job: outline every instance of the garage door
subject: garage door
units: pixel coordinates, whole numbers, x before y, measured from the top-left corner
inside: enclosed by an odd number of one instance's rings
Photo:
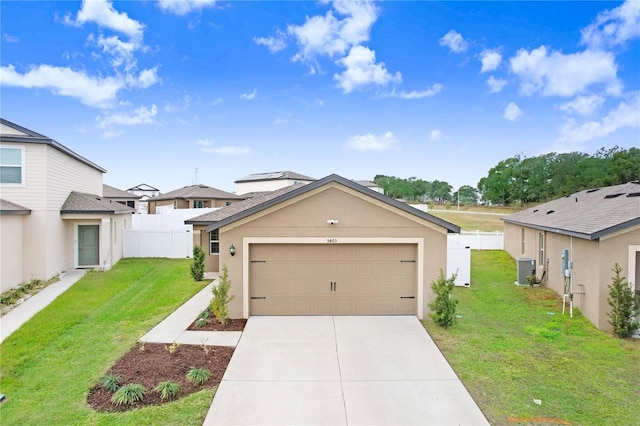
[[[356,244],[344,245],[328,244],[324,245],[306,244],[257,244],[250,247],[250,315],[341,315],[416,314],[416,246],[408,244]]]

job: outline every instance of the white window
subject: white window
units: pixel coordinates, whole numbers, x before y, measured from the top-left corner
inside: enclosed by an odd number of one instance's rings
[[[537,264],[544,266],[545,264],[545,257],[544,253],[545,249],[545,240],[544,235],[543,233],[539,233],[539,263]]]
[[[211,232],[210,233],[210,254],[212,255],[219,254],[219,230],[215,230]]]
[[[0,150],[0,184],[13,185],[24,185],[25,176],[24,171],[24,147],[14,148],[2,147]]]
[[[226,201],[225,206],[228,206],[232,204],[232,202],[230,201]]]
[[[521,250],[523,256],[525,253],[525,229],[523,228],[521,228]]]

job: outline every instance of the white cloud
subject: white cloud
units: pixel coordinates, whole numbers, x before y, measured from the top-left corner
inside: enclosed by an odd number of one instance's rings
[[[398,72],[394,75],[387,70],[384,63],[375,63],[375,52],[364,46],[354,46],[347,56],[336,62],[346,68],[342,73],[334,75],[334,79],[342,89],[345,94],[372,84],[385,85],[391,82],[401,82],[401,74]]]
[[[447,47],[452,51],[456,53],[460,53],[465,51],[468,47],[468,43],[464,39],[461,34],[454,30],[451,30],[446,34],[439,40],[439,44]]]
[[[587,50],[582,52],[566,55],[559,52],[548,52],[544,45],[536,49],[529,51],[522,49],[510,60],[511,71],[520,78],[520,88],[522,93],[529,95],[539,92],[544,96],[574,96],[589,87],[596,84],[603,85],[608,93],[618,95],[621,91],[622,84],[617,76],[617,67],[613,53]]]
[[[322,99],[316,99],[315,102],[316,105],[320,107],[324,107],[325,105],[325,101]]]
[[[482,66],[480,72],[483,73],[493,71],[498,68],[502,61],[502,55],[496,50],[484,50],[479,55]]]
[[[110,29],[127,35],[135,40],[142,40],[144,25],[128,16],[126,12],[119,12],[115,10],[111,2],[107,0],[83,0],[82,6],[81,10],[77,13],[75,21],[68,16],[65,17],[65,22],[69,24],[79,26],[91,21],[102,27]]]
[[[149,108],[142,106],[130,112],[121,112],[103,115],[96,118],[98,128],[105,129],[115,126],[131,126],[141,124],[155,124],[154,118],[157,113],[157,106],[154,104]]]
[[[214,106],[216,106],[221,104],[225,101],[224,100],[222,97],[218,97],[209,103],[209,105]]]
[[[112,105],[119,91],[125,87],[124,81],[113,77],[97,78],[91,77],[82,71],[76,71],[69,68],[41,65],[32,68],[23,74],[16,71],[13,64],[0,68],[0,84],[10,86],[34,89],[46,89],[57,95],[75,97],[85,104],[94,107],[106,107]]]
[[[582,38],[582,42],[591,48],[596,49],[601,49],[618,45],[622,45],[635,38],[640,38],[640,2],[637,0],[627,0],[620,6],[611,10],[606,10],[598,15],[595,21],[581,31]]]
[[[172,104],[167,102],[163,108],[164,111],[169,113],[176,112],[184,111],[188,109],[191,103],[191,98],[189,95],[185,95],[181,100],[177,102]]]
[[[12,35],[4,33],[3,37],[6,43],[18,43],[19,41],[20,40],[16,37]]]
[[[217,0],[158,0],[158,7],[165,12],[180,16],[183,16],[193,11],[197,10],[201,10],[205,8],[214,6],[216,1]]]
[[[196,144],[202,146],[201,152],[211,154],[225,155],[232,156],[238,156],[250,154],[253,150],[249,147],[233,146],[216,146],[216,141],[209,139],[200,139],[196,141]]]
[[[398,142],[397,139],[392,132],[388,131],[383,135],[377,136],[370,133],[352,136],[347,140],[347,146],[352,149],[362,151],[381,151],[397,149]]]
[[[436,142],[441,141],[444,139],[444,135],[442,131],[438,129],[433,129],[430,133],[430,139],[432,142]]]
[[[324,16],[307,17],[305,23],[301,25],[290,25],[287,29],[288,34],[294,37],[300,50],[292,59],[306,64],[311,67],[311,72],[315,73],[318,67],[315,59],[315,55],[326,55],[332,57],[336,55],[343,55],[352,47],[369,40],[370,31],[378,16],[378,11],[374,3],[369,1],[333,1],[333,10],[328,11]],[[341,20],[337,15],[343,17]]]
[[[390,97],[396,97],[409,100],[417,99],[434,96],[442,91],[443,85],[439,83],[435,83],[430,87],[422,91],[412,91],[408,92],[402,91],[396,94],[395,90],[391,92]]]
[[[592,139],[604,137],[612,133],[621,128],[629,127],[632,128],[640,128],[640,92],[634,92],[618,105],[616,109],[612,110],[604,117],[600,120],[589,121],[579,124],[574,119],[567,119],[560,132],[557,142],[573,144],[586,142]]]
[[[288,117],[291,116],[289,115],[286,117],[278,117],[274,120],[273,124],[276,125],[282,125],[288,123],[289,119]]]
[[[257,90],[255,89],[250,93],[244,93],[240,95],[240,99],[247,100],[253,100],[257,95]]]
[[[505,109],[503,114],[503,118],[510,121],[514,122],[519,120],[523,114],[520,108],[514,102],[510,102]]]
[[[565,103],[559,106],[560,109],[567,112],[574,112],[583,115],[588,115],[594,112],[604,103],[605,99],[604,97],[597,95],[592,95],[590,96],[577,96],[574,100]]]
[[[507,81],[503,79],[499,79],[495,78],[491,75],[488,80],[486,82],[489,87],[490,88],[489,93],[497,93],[501,91],[507,83]]]
[[[141,46],[136,42],[126,42],[122,41],[116,36],[105,37],[101,34],[96,38],[92,33],[87,40],[90,43],[101,49],[102,52],[110,56],[111,66],[115,69],[122,67],[125,72],[131,72],[135,67],[137,62],[134,56],[135,51]]]
[[[149,69],[142,70],[139,75],[137,79],[130,83],[133,87],[134,86],[145,89],[149,87],[162,81],[161,80],[157,73],[158,68],[157,66]]]
[[[282,50],[286,47],[286,34],[281,31],[278,31],[276,36],[262,37],[254,37],[253,42],[259,45],[263,45],[267,47],[271,53],[275,53]]]

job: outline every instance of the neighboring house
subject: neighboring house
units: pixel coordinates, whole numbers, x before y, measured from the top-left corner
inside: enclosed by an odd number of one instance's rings
[[[588,319],[602,330],[612,330],[608,320],[609,305],[607,301],[615,262],[620,265],[631,286],[640,292],[640,182],[632,182],[626,184],[586,190],[503,217],[505,224],[505,250],[515,258],[533,259],[536,263],[536,274],[538,278],[545,276],[546,285],[561,295],[573,293],[573,302]]]
[[[142,183],[126,190],[126,191],[136,195],[140,197],[138,204],[138,212],[143,214],[148,213],[148,199],[154,197],[158,196],[160,194],[160,190],[148,184]]]
[[[381,194],[384,194],[384,188],[379,185],[373,182],[366,180],[355,180],[353,181],[357,183],[368,188]]]
[[[137,212],[139,212],[139,203],[141,196],[136,195],[132,193],[125,191],[119,189],[105,184],[103,184],[103,197],[108,200],[114,201],[132,208]]]
[[[32,279],[48,279],[67,269],[89,267],[109,268],[122,257],[122,231],[130,226],[133,209],[102,198],[102,177],[106,170],[49,138],[3,119],[0,119],[0,249],[0,286],[2,291]]]
[[[253,174],[242,178],[235,181],[236,187],[236,193],[242,195],[248,194],[255,195],[261,193],[273,191],[279,189],[300,183],[307,184],[316,180],[316,179],[290,171],[283,171],[279,172],[273,172]]]
[[[224,207],[245,199],[246,197],[241,196],[201,184],[186,186],[182,188],[162,194],[148,200],[149,214],[156,214],[157,207],[164,206],[172,206],[176,209],[209,208]]]
[[[206,248],[208,271],[219,271],[222,264],[227,264],[232,285],[230,293],[236,296],[229,306],[229,316],[247,318],[251,315],[352,315],[403,314],[424,317],[428,303],[433,297],[429,284],[438,278],[440,270],[446,270],[447,234],[461,230],[457,226],[408,206],[337,175],[331,175],[306,185],[300,183],[258,196],[208,214],[185,221],[199,230],[197,243]]]

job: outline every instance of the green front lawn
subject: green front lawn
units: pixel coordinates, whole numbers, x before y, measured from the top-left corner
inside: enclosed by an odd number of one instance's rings
[[[515,262],[507,253],[500,251],[472,251],[471,288],[455,288],[454,295],[459,301],[456,313],[462,316],[456,326],[445,331],[429,320],[424,321],[425,326],[484,413],[492,424],[515,424],[517,418],[520,424],[562,424],[561,421],[584,425],[637,425],[640,417],[640,339],[620,340],[598,330],[585,318],[574,310],[574,319],[561,315],[561,299],[553,292],[545,288],[518,287],[513,284],[515,277]],[[539,406],[534,399],[542,401]]]
[[[86,403],[87,393],[113,363],[133,346],[138,339],[206,285],[206,282],[194,282],[189,273],[190,260],[148,259],[123,259],[107,272],[90,272],[71,288],[39,313],[3,342],[1,346],[0,391],[8,398],[0,406],[0,423],[4,425],[73,424],[202,424],[212,398],[212,391],[205,390],[161,407],[153,407],[122,413],[98,413],[91,410]]]

